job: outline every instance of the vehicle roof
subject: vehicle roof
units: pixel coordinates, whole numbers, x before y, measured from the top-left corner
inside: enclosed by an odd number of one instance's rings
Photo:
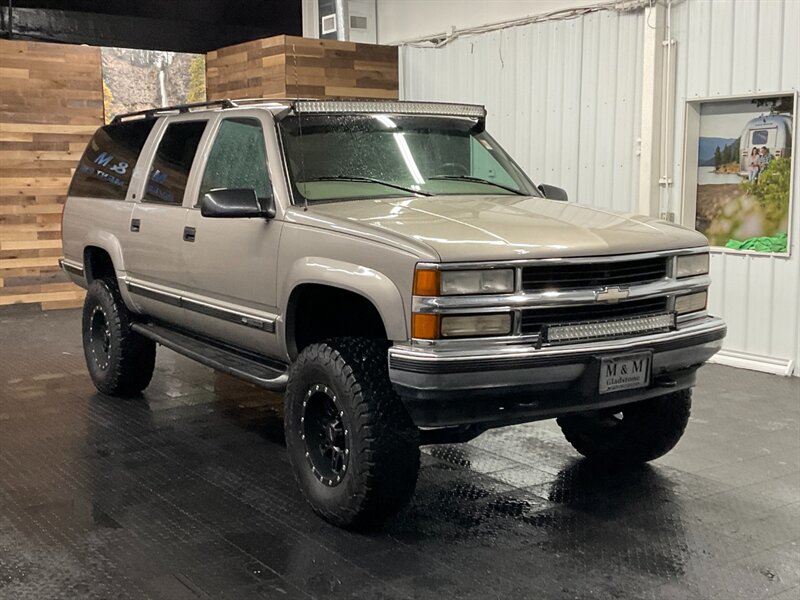
[[[115,116],[112,123],[140,120],[187,113],[201,113],[222,111],[244,107],[265,109],[275,113],[290,111],[306,114],[413,114],[443,116],[454,116],[484,119],[487,112],[482,105],[451,103],[388,100],[360,99],[351,100],[299,98],[291,99],[251,98],[249,99],[224,99],[149,109]]]
[[[752,119],[747,123],[746,127],[750,127],[756,125],[776,124],[783,125],[787,125],[791,126],[792,119],[791,115],[779,114],[771,114],[767,115],[761,115]]]

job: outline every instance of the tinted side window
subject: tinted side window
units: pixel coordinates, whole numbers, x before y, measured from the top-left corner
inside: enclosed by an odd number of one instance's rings
[[[178,205],[182,203],[189,174],[200,140],[206,125],[206,121],[177,122],[168,126],[158,146],[151,168],[143,200],[147,202],[155,202]]]
[[[266,159],[265,141],[261,124],[257,119],[224,119],[221,124],[210,153],[202,180],[198,201],[204,194],[213,189],[255,189],[258,198],[265,198],[271,195],[271,188]]]
[[[124,200],[136,162],[155,122],[153,119],[108,125],[98,129],[89,143],[74,174],[69,190],[69,195]]]

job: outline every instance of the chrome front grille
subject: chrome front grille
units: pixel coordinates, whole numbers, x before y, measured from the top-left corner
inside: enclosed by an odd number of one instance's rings
[[[597,288],[607,286],[626,286],[654,282],[669,276],[669,264],[671,259],[666,257],[653,257],[641,259],[579,264],[575,263],[562,263],[522,267],[522,290],[526,292],[534,292],[588,288]]]
[[[600,304],[532,309],[526,309],[521,312],[521,334],[526,335],[540,335],[549,326],[575,324],[604,321],[608,322],[669,312],[668,298],[663,297],[626,301],[615,304]]]

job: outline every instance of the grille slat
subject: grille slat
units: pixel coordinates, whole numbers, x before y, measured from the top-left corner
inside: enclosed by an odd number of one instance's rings
[[[522,287],[524,291],[535,291],[585,288],[612,285],[626,285],[647,283],[659,280],[668,275],[668,258],[658,257],[636,260],[603,263],[530,266],[522,268]]]
[[[572,307],[562,307],[535,309],[529,309],[522,312],[521,319],[521,332],[525,335],[540,333],[544,325],[566,324],[640,316],[667,312],[668,302],[666,297],[627,301],[616,304],[583,305]]]

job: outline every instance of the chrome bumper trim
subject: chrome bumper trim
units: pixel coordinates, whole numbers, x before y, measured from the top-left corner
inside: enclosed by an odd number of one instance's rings
[[[708,352],[704,351],[696,358],[696,364],[705,361],[718,350],[726,332],[726,326],[723,320],[715,317],[709,317],[697,323],[686,324],[676,331],[621,339],[537,349],[532,346],[521,346],[494,347],[490,355],[484,349],[472,351],[449,351],[442,348],[435,349],[395,345],[389,351],[389,363],[390,375],[394,383],[416,387],[415,383],[425,385],[422,381],[411,382],[404,374],[432,375],[430,376],[472,373],[471,381],[489,371],[506,371],[513,370],[530,371],[550,367],[581,367],[594,356],[600,354],[634,351],[640,349],[652,349],[655,354],[668,353],[696,346],[708,346]],[[502,380],[488,381],[490,387],[499,387],[505,385]],[[574,378],[575,373],[564,372],[564,382]],[[509,385],[519,385],[517,377]]]

